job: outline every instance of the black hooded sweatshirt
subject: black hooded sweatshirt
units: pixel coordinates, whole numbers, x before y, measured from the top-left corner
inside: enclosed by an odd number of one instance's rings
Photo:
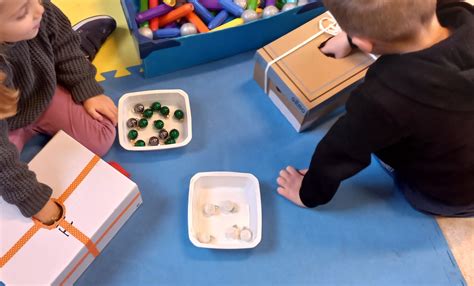
[[[367,167],[371,162],[371,154],[375,154],[383,161],[394,168],[399,179],[422,196],[448,206],[464,206],[474,204],[474,8],[468,3],[454,3],[441,6],[438,12],[440,23],[452,31],[449,38],[425,50],[405,54],[381,56],[369,69],[364,82],[351,95],[346,105],[347,113],[338,120],[318,145],[312,158],[308,172],[304,177],[300,191],[300,198],[307,207],[314,207],[329,202],[335,194],[341,182]]]

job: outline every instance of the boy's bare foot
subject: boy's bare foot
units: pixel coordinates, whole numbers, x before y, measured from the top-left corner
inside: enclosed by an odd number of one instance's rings
[[[307,171],[307,169],[298,171],[293,166],[289,166],[285,169],[281,170],[277,179],[277,182],[279,186],[277,190],[279,194],[301,207],[307,208],[302,202],[299,195],[300,190],[303,178]]]

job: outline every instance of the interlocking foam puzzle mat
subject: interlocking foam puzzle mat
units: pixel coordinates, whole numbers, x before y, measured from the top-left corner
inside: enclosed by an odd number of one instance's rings
[[[119,0],[83,0],[79,1],[63,0],[52,0],[69,18],[73,25],[83,19],[95,15],[111,15],[117,22],[117,29],[104,44],[94,60],[94,64],[98,71],[96,79],[100,81],[105,80],[101,73],[115,71],[115,76],[118,77],[129,75],[128,67],[140,65],[138,52],[134,45],[132,37],[129,32],[127,24]]]

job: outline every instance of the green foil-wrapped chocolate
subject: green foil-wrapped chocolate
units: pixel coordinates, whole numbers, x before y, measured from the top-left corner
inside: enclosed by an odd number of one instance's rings
[[[174,117],[179,120],[182,120],[184,117],[184,112],[181,110],[179,109],[174,112]]]
[[[135,140],[138,136],[138,131],[133,129],[129,131],[127,135],[128,139],[133,140]]]
[[[172,129],[169,133],[170,138],[171,138],[176,140],[179,136],[179,131],[175,129]]]
[[[143,118],[139,120],[138,123],[138,127],[142,129],[146,128],[148,125],[148,120],[144,118]]]
[[[143,113],[143,117],[148,119],[152,117],[153,115],[153,110],[151,109],[145,109]]]
[[[164,122],[161,120],[155,120],[154,123],[154,127],[159,130],[163,129],[164,127]]]
[[[153,102],[151,106],[150,107],[152,110],[158,112],[161,108],[161,103],[159,102]]]
[[[169,108],[166,106],[162,106],[160,110],[160,113],[164,116],[168,116],[170,112]]]

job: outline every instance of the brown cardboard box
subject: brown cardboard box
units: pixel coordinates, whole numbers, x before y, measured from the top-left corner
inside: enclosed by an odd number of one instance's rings
[[[372,57],[356,50],[349,56],[343,59],[333,59],[322,54],[318,48],[320,44],[329,38],[329,34],[323,34],[314,40],[272,65],[268,72],[268,93],[271,99],[298,132],[302,131],[307,128],[318,119],[335,109],[345,104],[351,90],[363,79],[370,64],[374,61]],[[264,90],[265,70],[268,63],[306,40],[320,31],[319,22],[324,17],[329,17],[329,13],[325,13],[314,19],[257,51],[254,73],[254,78]]]

